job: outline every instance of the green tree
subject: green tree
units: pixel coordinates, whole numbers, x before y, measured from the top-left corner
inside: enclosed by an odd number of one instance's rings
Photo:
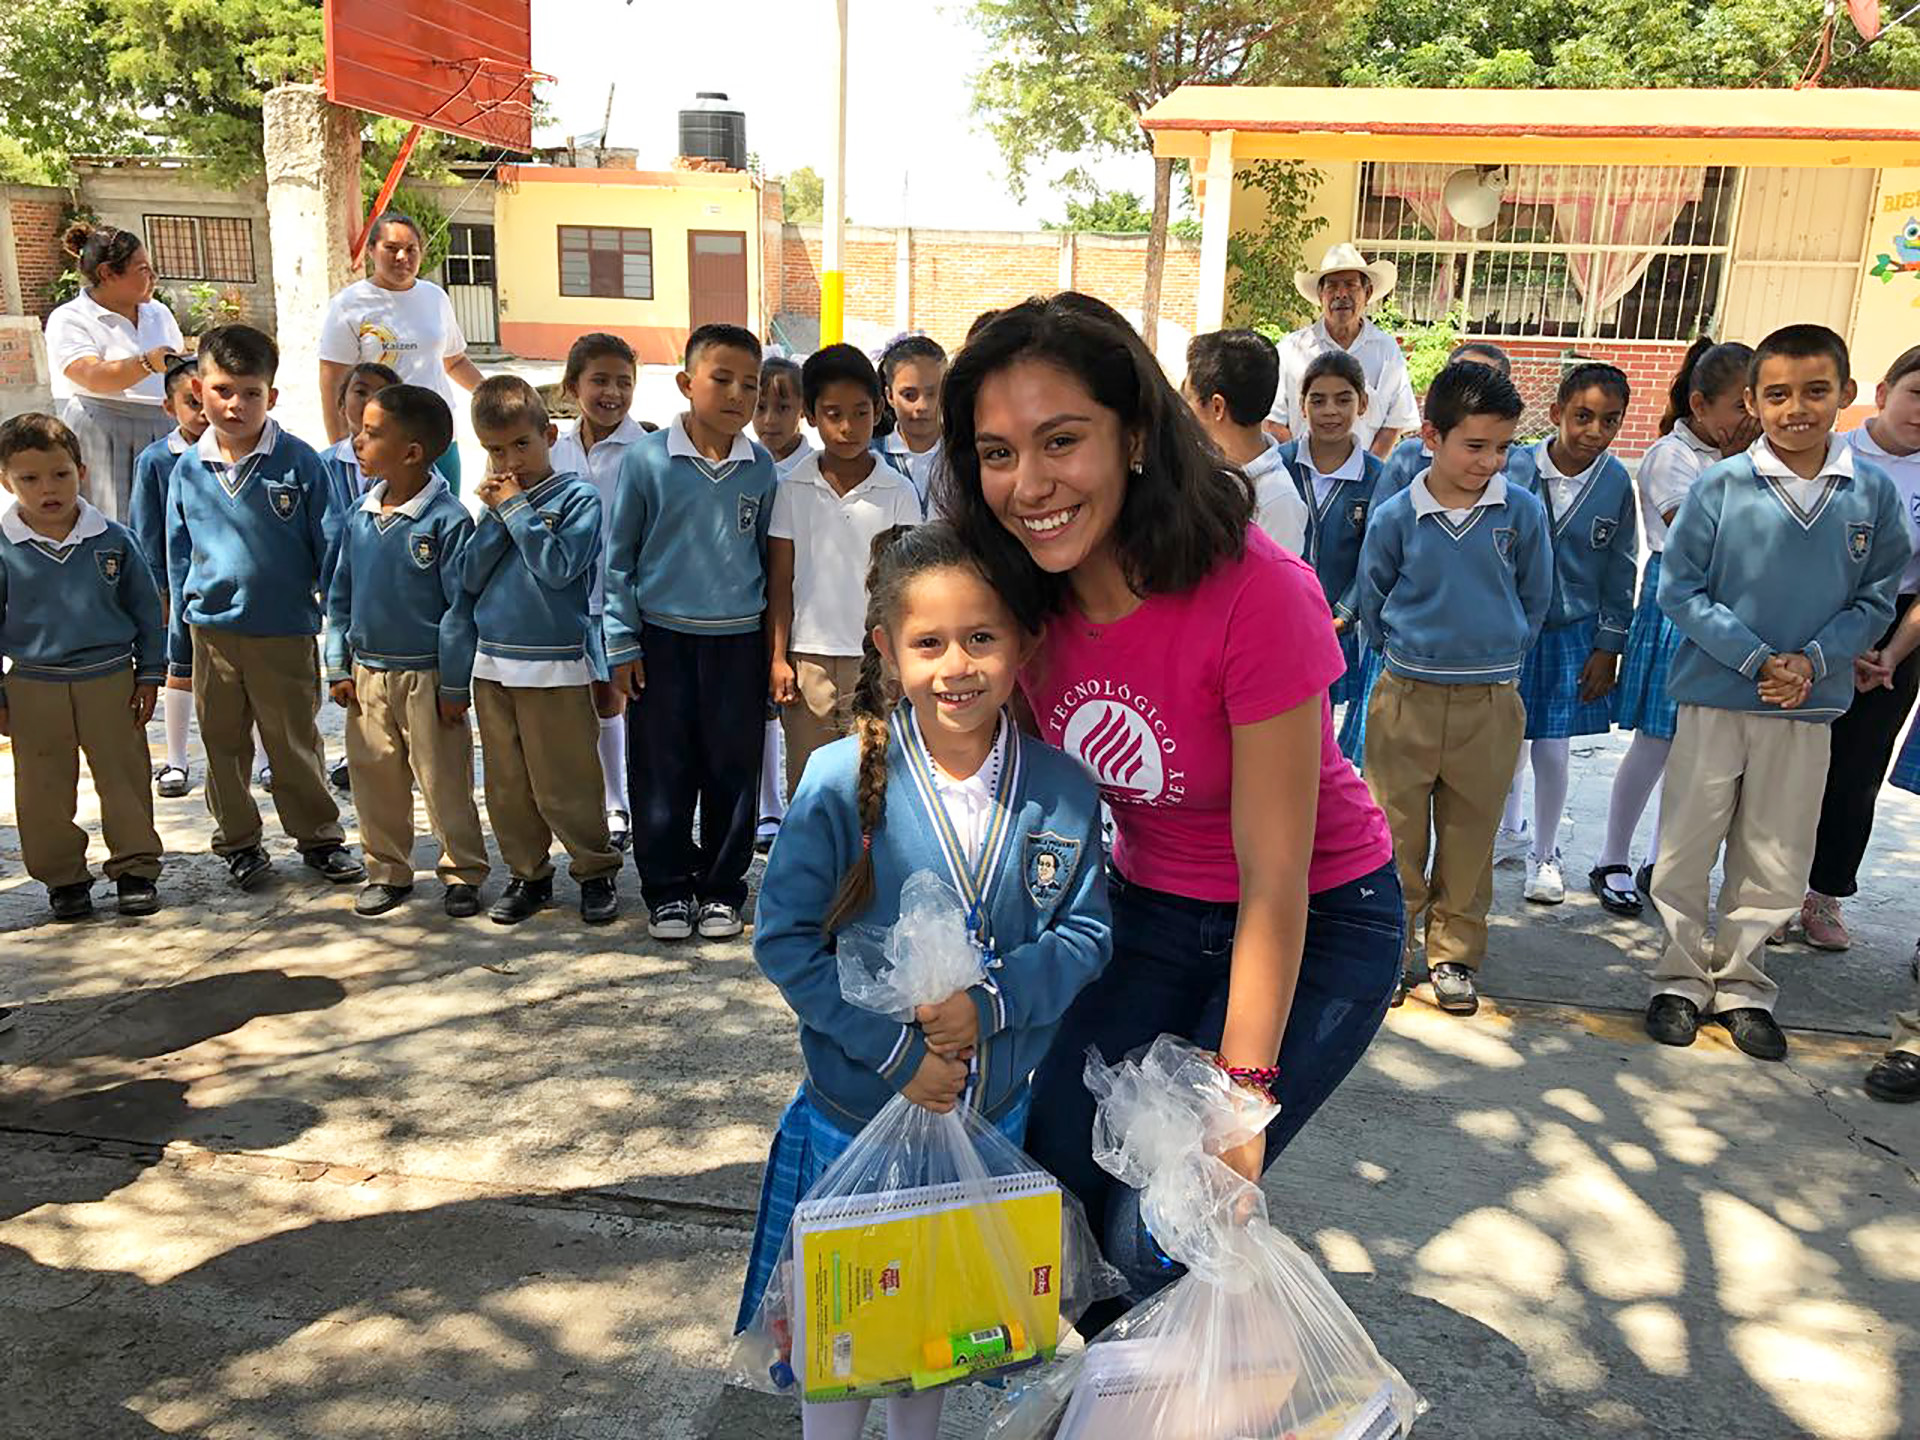
[[[783,221],[795,224],[820,223],[824,213],[824,186],[822,178],[810,167],[801,166],[780,178],[783,189]]]
[[[1056,188],[1064,203],[1066,215],[1063,221],[1042,220],[1042,229],[1113,234],[1137,234],[1150,232],[1152,216],[1135,191],[1106,191],[1084,168],[1076,167],[1063,174]],[[1189,217],[1169,222],[1168,234],[1185,242],[1198,242],[1200,229],[1198,222]]]
[[[1234,232],[1229,238],[1229,303],[1236,314],[1274,339],[1313,320],[1315,313],[1293,285],[1293,275],[1303,267],[1304,246],[1326,223],[1325,217],[1308,214],[1315,192],[1325,179],[1324,173],[1299,161],[1256,162],[1240,171],[1237,177],[1246,188],[1262,193],[1267,205],[1266,219],[1258,229]]]
[[[1028,176],[1041,161],[1056,154],[1143,151],[1151,148],[1137,121],[1147,109],[1182,84],[1312,84],[1328,80],[1351,16],[1353,0],[1338,0],[1290,12],[1265,0],[973,0],[972,19],[985,39],[988,58],[974,77],[974,107],[1002,151],[1014,195],[1023,197]],[[1171,201],[1173,161],[1156,157],[1141,325],[1150,343],[1156,338],[1161,278]]]

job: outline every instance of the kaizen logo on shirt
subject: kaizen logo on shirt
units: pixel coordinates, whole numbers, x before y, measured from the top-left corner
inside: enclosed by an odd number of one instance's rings
[[[1086,681],[1069,688],[1048,714],[1050,723],[1059,728],[1061,748],[1081,762],[1112,802],[1157,805],[1180,805],[1186,796],[1185,773],[1171,763],[1177,748],[1155,703],[1125,685],[1107,681]]]

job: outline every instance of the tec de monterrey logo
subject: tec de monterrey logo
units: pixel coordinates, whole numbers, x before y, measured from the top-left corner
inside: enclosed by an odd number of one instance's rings
[[[1184,772],[1171,764],[1177,748],[1155,704],[1123,685],[1089,680],[1073,687],[1055,705],[1054,716],[1065,720],[1060,746],[1082,763],[1113,801],[1153,805],[1180,804],[1185,796]]]

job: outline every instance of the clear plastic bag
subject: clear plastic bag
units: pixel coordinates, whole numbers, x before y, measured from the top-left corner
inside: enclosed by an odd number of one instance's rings
[[[1159,1246],[1189,1273],[1116,1322],[1073,1359],[1034,1376],[1006,1399],[987,1429],[990,1440],[1378,1440],[1407,1433],[1426,1404],[1379,1352],[1312,1260],[1269,1223],[1263,1196],[1216,1157],[1262,1130],[1278,1110],[1231,1081],[1212,1059],[1181,1040],[1162,1035],[1140,1060],[1107,1067],[1090,1051],[1086,1081],[1098,1099],[1093,1151],[1100,1166],[1140,1191],[1142,1213]]]
[[[1052,1177],[967,1103],[938,1115],[898,1095],[882,1108],[800,1202],[764,1299],[734,1348],[736,1371],[749,1384],[817,1402],[905,1394],[1032,1365],[1053,1356],[1063,1328],[1095,1300],[1120,1293],[1120,1277],[1101,1261],[1080,1207]],[[920,871],[904,886],[901,916],[879,945],[841,944],[842,993],[853,1003],[909,1021],[916,1006],[937,1003],[979,981],[985,970],[956,893],[933,875]]]

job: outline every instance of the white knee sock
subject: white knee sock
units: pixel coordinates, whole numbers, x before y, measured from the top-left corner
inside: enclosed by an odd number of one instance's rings
[[[888,1440],[937,1440],[945,1392],[937,1389],[910,1396],[893,1398],[886,1402]],[[869,1409],[870,1401],[802,1403],[803,1440],[857,1440],[863,1430]]]
[[[254,770],[256,774],[260,771],[269,767],[270,760],[257,726],[254,732],[255,744]]]
[[[1538,739],[1530,745],[1534,779],[1534,820],[1533,855],[1536,860],[1544,860],[1554,855],[1569,786],[1570,742],[1566,739]]]
[[[936,1389],[909,1396],[889,1399],[887,1403],[888,1440],[937,1440],[945,1390]]]
[[[188,690],[162,689],[162,699],[166,746],[166,764],[185,770],[188,757],[188,735],[193,706],[193,694]]]
[[[627,811],[626,717],[624,713],[599,720],[598,755],[603,774],[603,790],[604,808],[608,811]]]
[[[1651,797],[1660,783],[1672,742],[1641,733],[1636,733],[1617,770],[1611,794],[1605,842],[1598,858],[1601,866],[1629,864],[1632,839]],[[1658,820],[1656,811],[1654,837],[1647,854],[1648,864],[1655,858],[1658,842]]]
[[[1503,813],[1501,823],[1502,828],[1510,832],[1517,832],[1524,827],[1523,799],[1526,775],[1528,767],[1528,745],[1524,741],[1521,746],[1512,784]]]
[[[802,1402],[801,1411],[803,1440],[859,1440],[871,1403],[865,1400],[834,1402]]]
[[[779,719],[767,723],[759,788],[758,820],[783,820],[787,803],[781,791],[785,765],[783,728]]]

